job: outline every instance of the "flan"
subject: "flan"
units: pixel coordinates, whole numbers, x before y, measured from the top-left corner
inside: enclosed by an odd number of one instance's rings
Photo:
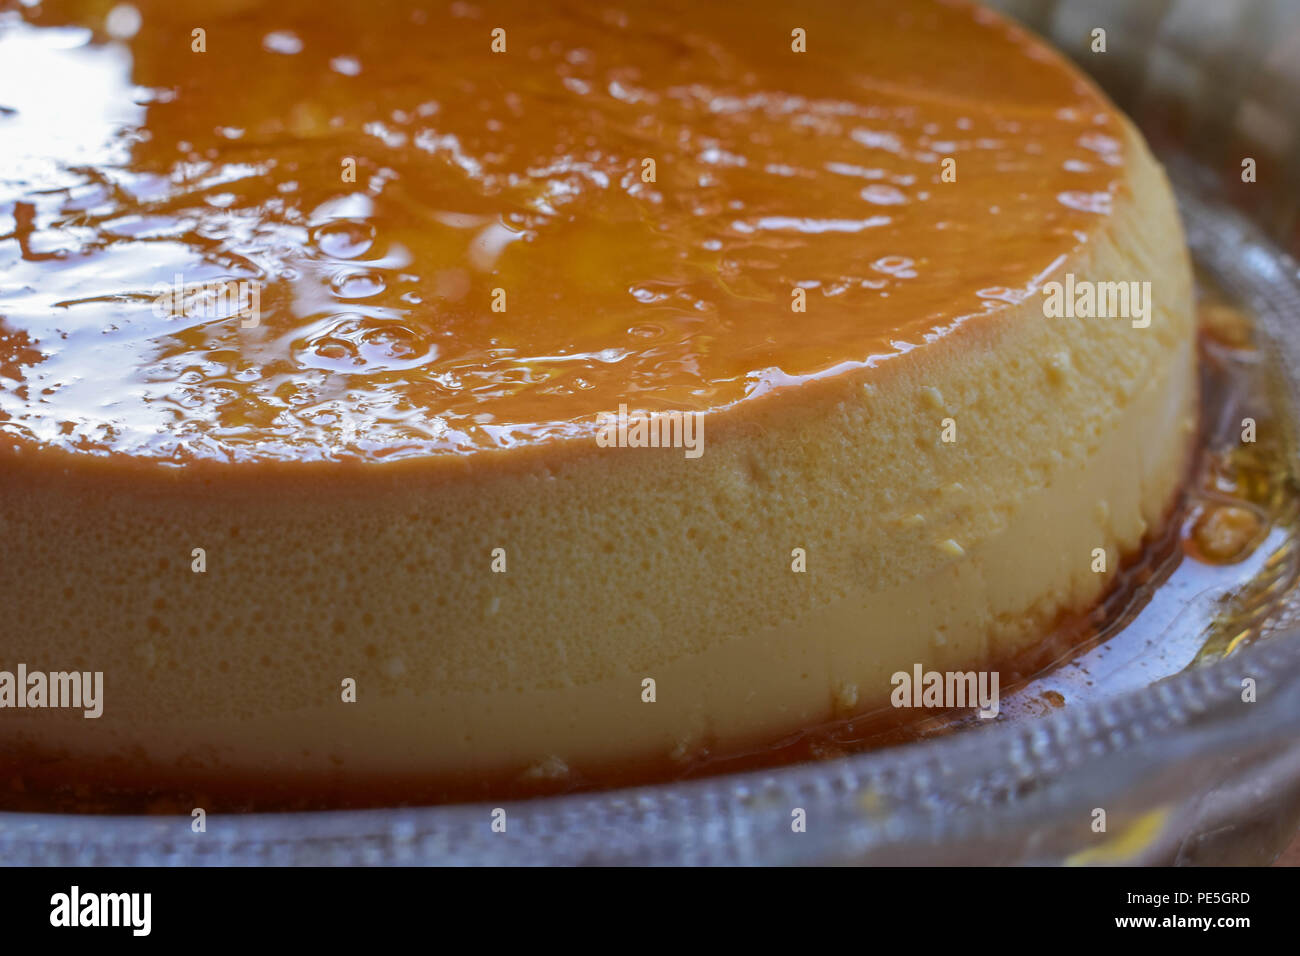
[[[1170,188],[1139,132],[1078,70],[1024,29],[970,2],[536,3],[135,2],[108,8],[51,0],[0,19],[0,671],[102,674],[101,714],[29,702],[25,684],[0,701],[0,778],[20,787],[98,779],[119,786],[417,793],[421,780],[455,791],[517,780],[596,781],[608,767],[677,767],[707,753],[735,753],[888,704],[896,672],[993,669],[1096,603],[1175,507],[1195,431],[1196,376],[1190,268]]]

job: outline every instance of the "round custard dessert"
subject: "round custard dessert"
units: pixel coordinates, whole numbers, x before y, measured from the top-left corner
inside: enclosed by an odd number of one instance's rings
[[[1077,70],[1025,31],[967,2],[685,3],[447,5],[136,1],[141,16],[84,22],[84,4],[52,0],[0,19],[0,454],[0,740],[6,774],[24,788],[62,781],[319,794],[463,792],[519,780],[594,781],[611,768],[669,769],[707,754],[744,752],[818,724],[888,706],[895,672],[993,669],[1096,603],[1173,510],[1192,443],[1196,386],[1189,264],[1168,183],[1136,130]],[[57,679],[35,698],[33,672],[103,674],[92,718]]]

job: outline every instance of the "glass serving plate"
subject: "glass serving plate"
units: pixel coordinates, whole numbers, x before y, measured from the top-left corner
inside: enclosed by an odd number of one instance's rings
[[[997,5],[1046,35],[1089,70],[1146,131],[1175,184],[1202,286],[1203,446],[1179,520],[1101,609],[1086,642],[1044,649],[989,722],[943,715],[878,734],[869,721],[826,728],[775,747],[767,757],[819,757],[742,773],[717,763],[693,768],[698,777],[657,785],[506,803],[508,830],[492,831],[492,804],[329,812],[210,816],[205,833],[191,832],[191,817],[0,813],[0,862],[11,864],[807,864],[814,863],[931,864],[1266,863],[1295,834],[1300,818],[1300,542],[1296,410],[1300,405],[1300,272],[1290,254],[1300,248],[1300,38],[1300,1],[1124,0],[1005,0]],[[1255,419],[1260,441],[1241,444],[1241,419]],[[1106,29],[1109,53],[1091,53],[1092,30]],[[1256,160],[1257,182],[1241,182],[1242,160]],[[807,815],[804,833],[790,826],[796,809]]]

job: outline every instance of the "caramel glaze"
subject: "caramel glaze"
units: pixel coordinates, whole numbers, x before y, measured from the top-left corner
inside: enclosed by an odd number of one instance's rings
[[[598,413],[631,408],[718,410],[818,376],[874,364],[1028,293],[1104,219],[1123,170],[1118,114],[1035,38],[964,2],[751,3],[489,4],[341,3],[324,14],[317,0],[139,2],[140,29],[126,40],[107,35],[100,6],[54,0],[0,18],[0,450],[43,450],[145,463],[366,461],[454,456],[592,436]],[[187,283],[244,280],[260,283],[261,323],[244,329],[238,316],[156,316],[153,298],[179,272]],[[941,181],[943,159],[953,158],[960,187]],[[807,291],[807,313],[791,312],[793,288]],[[791,52],[793,28],[806,30],[807,53]],[[493,28],[506,30],[506,53],[491,52]],[[505,290],[506,312],[492,312],[493,289]],[[204,28],[206,52],[192,52],[194,28]],[[655,160],[655,182],[643,181],[644,159]],[[342,180],[347,159],[356,160],[356,182]]]

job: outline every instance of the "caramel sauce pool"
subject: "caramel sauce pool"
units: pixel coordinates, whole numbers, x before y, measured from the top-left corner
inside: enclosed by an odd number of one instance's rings
[[[747,4],[740,31],[733,6],[674,2],[447,4],[434,11],[410,2],[340,4],[324,16],[317,1],[136,2],[137,17],[106,18],[112,3],[49,2],[0,14],[0,443],[151,460],[375,460],[471,452],[594,434],[596,415],[619,408],[713,410],[816,376],[888,359],[970,316],[1024,297],[1105,218],[1123,161],[1116,121],[1094,88],[1062,77],[1036,42],[960,2],[930,6],[881,1]],[[179,275],[186,289],[238,282],[258,293],[258,324],[247,328],[233,301],[154,308]],[[811,54],[791,52],[791,28],[805,28]],[[941,181],[943,159],[953,158],[962,189]],[[811,300],[806,314],[791,313],[794,288]],[[493,28],[505,29],[505,52],[492,52]]]

